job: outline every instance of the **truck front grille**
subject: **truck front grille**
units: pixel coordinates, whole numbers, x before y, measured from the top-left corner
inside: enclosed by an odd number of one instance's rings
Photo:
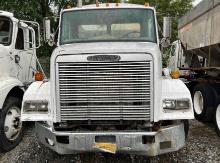
[[[118,62],[88,62],[84,63],[78,62],[72,63],[58,63],[58,69],[60,101],[60,113],[62,121],[69,120],[143,120],[147,121],[150,120],[151,90],[151,61],[122,61]]]

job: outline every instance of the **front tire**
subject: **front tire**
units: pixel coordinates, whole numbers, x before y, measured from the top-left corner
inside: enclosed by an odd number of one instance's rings
[[[21,111],[20,112],[21,106],[21,101],[19,98],[13,97],[8,97],[6,100],[2,110],[0,112],[0,150],[6,152],[10,151],[11,150],[18,145],[22,138],[23,134],[23,128],[22,123],[20,119]]]
[[[215,119],[215,124],[217,133],[219,136],[220,138],[220,105],[219,105],[216,110]]]

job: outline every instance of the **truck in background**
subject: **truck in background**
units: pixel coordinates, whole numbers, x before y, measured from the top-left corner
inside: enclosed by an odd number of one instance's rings
[[[21,20],[16,19],[13,14],[8,12],[0,11],[0,151],[8,151],[15,147],[21,140],[23,132],[23,128],[22,123],[20,118],[21,112],[21,107],[23,96],[25,91],[28,87],[34,80],[34,76],[37,68],[36,49],[36,42],[35,29],[33,25],[39,30],[39,25],[35,22],[29,22]]]
[[[36,134],[39,141],[46,146],[60,154],[70,154],[82,152],[95,152],[126,153],[149,156],[153,156],[178,150],[184,146],[186,137],[188,132],[188,119],[194,119],[193,113],[191,96],[189,90],[181,80],[162,75],[162,62],[156,14],[155,8],[145,5],[123,4],[119,3],[113,4],[106,3],[102,4],[98,4],[62,10],[60,14],[60,20],[57,46],[51,57],[50,81],[34,82],[25,93],[22,106],[22,121],[32,121],[36,122]],[[49,20],[46,21],[46,38],[50,39]]]
[[[171,71],[180,71],[181,77],[184,81],[189,89],[190,89],[193,100],[195,117],[199,120],[204,121],[215,121],[217,133],[218,133],[220,137],[220,32],[219,28],[220,24],[220,0],[204,0],[188,13],[184,16],[179,19],[178,32],[180,40],[174,42],[171,48],[170,55],[169,67],[171,68]]]

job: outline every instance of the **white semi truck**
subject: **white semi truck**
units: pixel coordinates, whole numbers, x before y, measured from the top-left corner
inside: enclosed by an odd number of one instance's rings
[[[22,137],[23,130],[22,123],[20,118],[21,110],[21,106],[24,93],[27,88],[33,80],[36,69],[36,51],[35,30],[31,27],[26,24],[33,24],[38,28],[39,26],[34,22],[26,22],[15,18],[11,12],[0,11],[0,151],[8,151],[15,147],[20,141]]]
[[[150,156],[176,151],[184,146],[186,137],[188,132],[188,119],[194,119],[193,113],[191,97],[189,90],[181,80],[173,79],[168,75],[162,76],[162,63],[158,33],[157,21],[155,9],[147,5],[121,4],[98,4],[62,10],[60,14],[60,20],[57,47],[53,52],[51,58],[50,77],[50,81],[34,82],[25,93],[23,100],[22,111],[22,121],[36,121],[36,134],[39,141],[46,146],[60,154],[70,154],[82,152],[97,152],[126,153]]]
[[[183,79],[190,90],[192,95],[194,106],[195,117],[202,121],[215,121],[217,133],[220,135],[220,67],[220,32],[219,28],[220,24],[220,0],[203,0],[201,3],[184,16],[179,19],[179,25],[178,30],[180,40],[174,42],[171,49],[171,58],[169,62],[169,66],[172,71],[180,71],[181,77]]]

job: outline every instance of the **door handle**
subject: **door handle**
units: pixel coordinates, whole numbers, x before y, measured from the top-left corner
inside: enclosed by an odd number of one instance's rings
[[[15,56],[15,63],[19,63],[20,61],[20,56],[16,55]]]

